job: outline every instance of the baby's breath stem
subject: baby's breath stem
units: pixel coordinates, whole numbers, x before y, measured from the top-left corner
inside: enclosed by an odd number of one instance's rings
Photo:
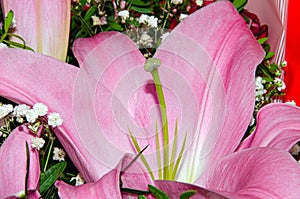
[[[50,141],[50,145],[48,151],[46,161],[44,167],[43,172],[46,172],[48,163],[50,156],[54,141],[54,138],[50,135],[49,137]]]

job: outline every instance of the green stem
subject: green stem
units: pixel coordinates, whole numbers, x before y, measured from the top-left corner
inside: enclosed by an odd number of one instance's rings
[[[162,180],[163,178],[161,166],[162,166],[161,159],[161,153],[160,146],[159,137],[158,130],[158,126],[156,123],[156,146],[158,162],[158,171],[159,179]]]
[[[170,175],[173,176],[173,171],[175,163],[175,157],[177,145],[178,128],[178,121],[176,118],[175,129],[173,143],[171,158],[170,163]]]
[[[28,199],[28,180],[29,176],[30,162],[30,155],[28,143],[26,141],[26,169],[25,184],[25,199]]]
[[[54,141],[54,139],[50,137],[50,145],[47,156],[43,171],[44,172],[46,172],[48,163],[50,156]]]
[[[128,130],[130,134],[130,136],[135,148],[140,155],[141,160],[145,166],[148,172],[152,179],[153,181],[154,179],[154,175],[152,171],[151,170],[150,166],[147,161],[145,157],[142,153],[142,152],[141,148],[140,148],[138,143],[136,139],[133,135],[131,131],[130,130],[129,128]]]
[[[153,78],[155,84],[156,90],[157,93],[160,106],[161,117],[162,121],[163,138],[164,154],[164,179],[168,180],[170,176],[169,173],[170,169],[169,160],[169,144],[168,125],[167,114],[165,101],[163,92],[160,79],[159,76],[158,71],[155,67],[151,72],[151,74]]]
[[[3,33],[2,37],[1,35],[0,43],[2,43],[7,36],[7,33]]]

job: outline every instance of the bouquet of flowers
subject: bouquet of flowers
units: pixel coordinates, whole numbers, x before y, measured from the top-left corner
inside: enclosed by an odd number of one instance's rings
[[[281,103],[285,87],[282,77],[282,69],[286,64],[284,60],[285,17],[286,1],[272,1],[218,0],[72,0],[36,1],[1,0],[2,20],[0,47],[0,142],[0,198],[205,198],[295,198],[299,195],[300,171],[298,160],[300,133],[300,110],[294,103]],[[266,18],[259,8],[264,6],[261,2],[267,3],[279,18],[279,26]]]

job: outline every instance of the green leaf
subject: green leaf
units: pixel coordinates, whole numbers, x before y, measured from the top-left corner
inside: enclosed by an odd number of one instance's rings
[[[80,3],[81,5],[85,5],[87,2],[87,0],[80,0]]]
[[[121,188],[123,187],[120,188],[121,192],[122,192],[138,195],[146,194],[150,194],[150,192],[148,191],[143,190],[139,190],[128,188]]]
[[[26,46],[26,44],[25,40],[21,37],[15,34],[11,33],[7,33],[6,32],[7,36],[14,37],[18,39],[22,42],[22,44],[20,43],[7,40],[5,40],[5,43],[13,46],[16,47],[29,50],[34,51],[33,49],[28,46]]]
[[[181,150],[175,164],[174,169],[172,173],[171,179],[175,180],[176,175],[178,170],[181,159],[185,148],[186,142],[187,134],[186,132],[182,147],[181,146]]]
[[[265,66],[261,65],[259,65],[259,67],[264,74],[269,78],[272,78],[272,74]]]
[[[112,22],[110,25],[110,26],[113,30],[122,31],[123,31],[123,27],[119,24],[115,22]]]
[[[11,25],[13,18],[14,14],[12,10],[10,10],[7,15],[4,21],[4,29],[5,33],[7,33]]]
[[[152,10],[148,8],[142,8],[134,6],[133,5],[130,9],[135,11],[138,12],[146,14],[147,13],[152,13]]]
[[[91,7],[87,12],[84,17],[84,20],[87,21],[94,15],[97,10],[97,6],[95,5]]]
[[[139,195],[138,198],[139,199],[148,199],[143,195]]]
[[[154,176],[152,171],[151,170],[150,166],[143,154],[140,152],[143,150],[141,150],[139,145],[136,139],[133,135],[131,131],[129,130],[131,129],[128,129],[130,136],[135,148],[140,155],[141,160],[145,166],[148,172],[152,179],[153,180],[154,180]]]
[[[142,0],[133,0],[132,5],[139,6],[149,6],[150,5],[150,1],[146,1],[146,2]]]
[[[279,69],[277,65],[273,63],[274,64],[270,64],[269,67],[269,69],[273,72],[275,72]]]
[[[272,82],[273,82],[273,78],[271,77],[264,77],[263,80],[267,82],[267,83]]]
[[[159,189],[151,185],[148,185],[149,191],[158,199],[169,199],[168,195]]]
[[[28,142],[26,142],[26,169],[25,184],[25,196],[29,195],[28,194],[28,181],[29,177],[30,161],[30,154],[29,149]]]
[[[234,0],[233,3],[236,8],[239,12],[244,9],[245,5],[246,5],[248,0]]]
[[[41,174],[40,181],[40,192],[42,196],[54,183],[62,174],[66,167],[67,163],[65,162],[60,162],[48,169],[46,172]]]
[[[188,190],[190,191],[187,191],[183,193],[180,195],[180,199],[188,199],[196,193],[196,191],[192,190]]]
[[[264,48],[265,52],[269,52],[270,50],[270,46],[271,45],[268,44],[264,45]]]
[[[276,54],[273,52],[268,52],[265,57],[265,59],[270,59]]]
[[[259,44],[261,44],[261,45],[265,43],[267,40],[268,42],[268,38],[266,37],[264,38],[262,38],[258,40]]]

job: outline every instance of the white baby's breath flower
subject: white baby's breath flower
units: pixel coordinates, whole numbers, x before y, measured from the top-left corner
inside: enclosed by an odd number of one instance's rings
[[[21,104],[16,106],[15,105],[13,115],[18,118],[20,117],[24,117],[26,114],[28,110],[29,112],[30,108],[30,107],[24,104]]]
[[[32,143],[31,144],[32,148],[37,148],[35,149],[39,150],[44,146],[45,142],[46,141],[42,138],[37,137],[33,138],[32,139]]]
[[[3,134],[1,130],[0,132],[0,136],[1,138]]]
[[[0,43],[0,48],[7,48],[7,45],[1,42]]]
[[[181,13],[180,17],[179,18],[180,22],[181,21],[188,17],[188,15],[186,14]]]
[[[280,91],[284,90],[286,87],[286,86],[282,79],[278,78],[276,78],[275,77],[274,82],[277,87],[277,90]]]
[[[127,10],[123,10],[118,12],[118,17],[119,15],[122,19],[123,20],[127,20],[125,19],[129,18],[129,11]]]
[[[148,20],[149,16],[145,14],[142,14],[139,18],[139,23],[141,23],[146,24]]]
[[[4,105],[0,105],[0,119],[1,119],[8,115],[9,114],[13,111],[13,106],[10,104],[2,104]]]
[[[147,21],[148,25],[153,28],[156,28],[158,24],[158,18],[154,17],[155,16],[150,16]]]
[[[282,72],[280,70],[276,70],[275,75],[277,76],[281,76]]]
[[[203,4],[203,0],[196,0],[196,4],[199,6],[202,6]]]
[[[63,149],[57,148],[59,147],[54,147],[53,150],[53,160],[56,160],[60,162],[66,160],[64,159],[66,155],[66,154]]]
[[[11,23],[10,28],[16,28],[17,26],[16,19],[15,21],[15,17],[14,15]]]
[[[97,16],[92,16],[91,19],[92,17],[93,24],[94,26],[99,25],[101,25],[101,22],[99,17]]]
[[[14,195],[15,197],[20,198],[25,198],[26,195],[24,190],[20,191]]]
[[[250,121],[249,126],[251,126],[255,124],[255,119],[252,115],[252,117]]]
[[[280,66],[285,67],[287,66],[287,61],[282,61],[284,62],[281,62]]]
[[[293,155],[298,155],[300,152],[300,146],[297,144],[296,144],[291,148],[290,153]]]
[[[264,80],[263,81],[262,77],[258,76],[258,78],[257,76],[255,80],[256,92],[256,101],[259,102],[264,100],[264,96],[263,95],[267,92],[266,89],[265,89],[263,84]]]
[[[26,114],[26,120],[30,123],[34,123],[38,117],[39,116],[37,112],[35,111],[37,110],[31,109],[27,111]]]
[[[62,125],[63,121],[64,120],[60,117],[59,113],[50,113],[48,116],[48,125],[53,126],[51,127],[56,127]]]
[[[40,116],[44,116],[46,115],[48,111],[48,107],[42,103],[37,103],[33,106],[33,110]]]
[[[165,32],[167,33],[162,34],[160,37],[163,42],[167,37],[169,34],[169,32]]]
[[[75,177],[72,177],[70,181],[71,183],[74,179],[75,181],[75,186],[78,186],[84,184],[85,181],[84,180],[80,173]]]
[[[141,47],[151,48],[152,46],[152,44],[153,40],[151,36],[146,33],[148,32],[143,32],[140,38],[137,42],[137,44],[143,46]]]
[[[171,0],[171,3],[177,5],[178,4],[182,4],[183,2],[183,0]]]
[[[296,102],[294,100],[285,102],[287,104],[294,106],[296,106]]]

